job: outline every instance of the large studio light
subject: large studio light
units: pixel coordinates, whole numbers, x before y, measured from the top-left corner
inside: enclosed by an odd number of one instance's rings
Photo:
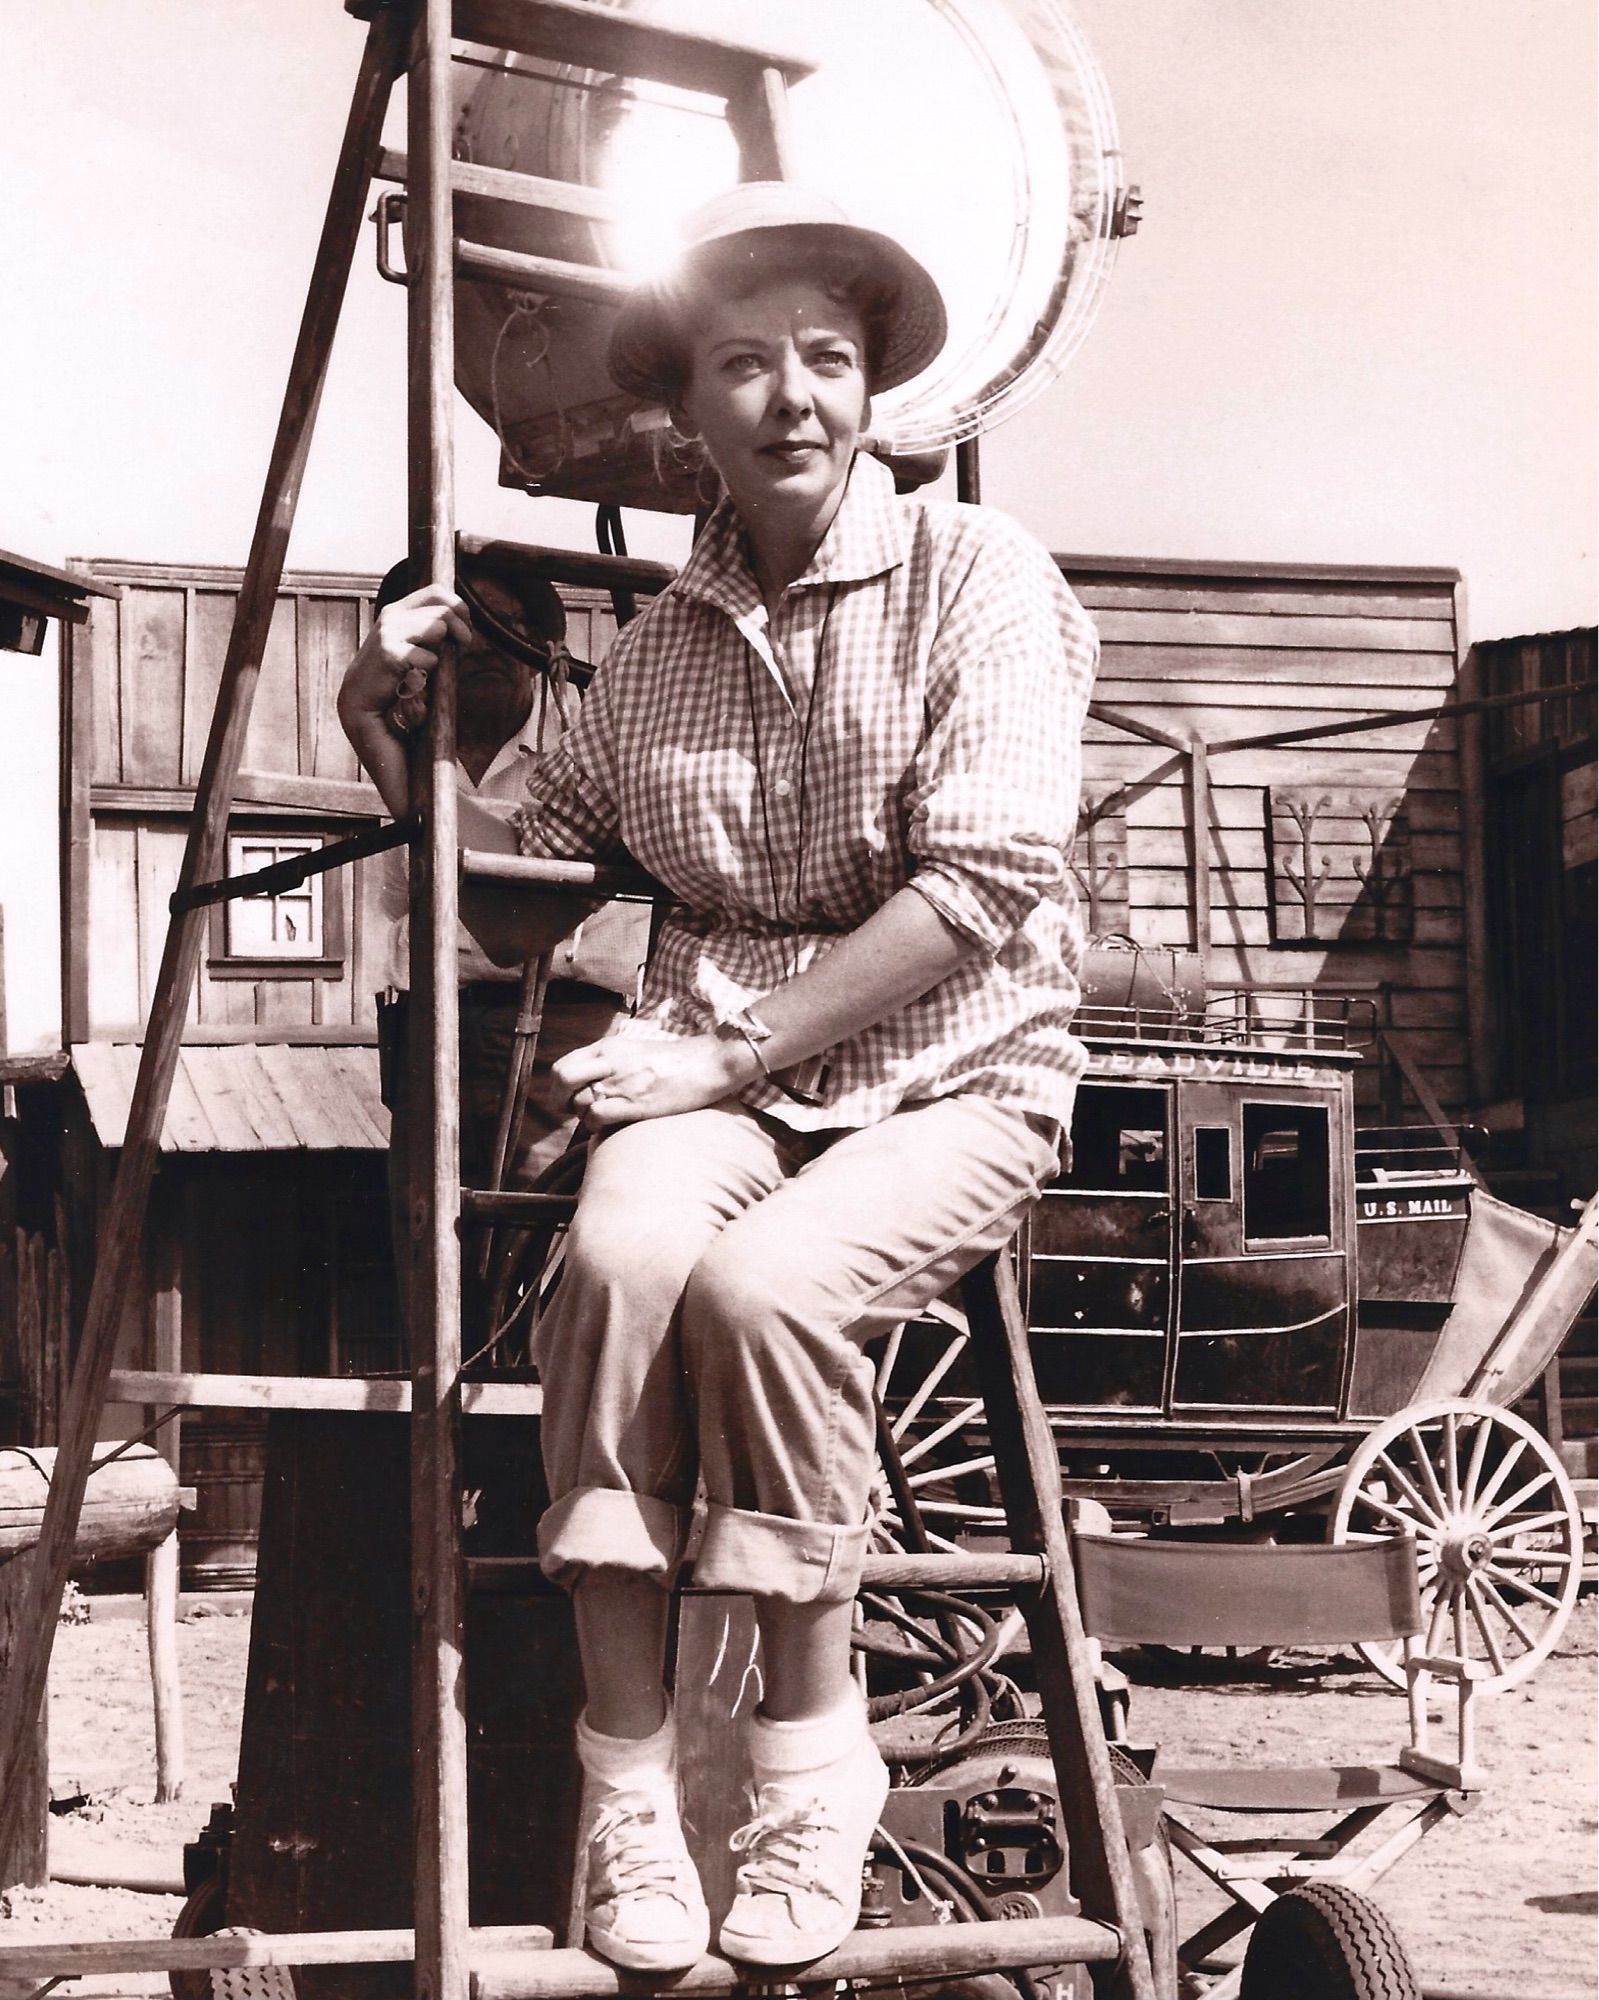
[[[761,0],[697,0],[696,28],[775,43],[816,64],[789,96],[794,177],[831,195],[859,222],[894,234],[933,271],[949,305],[950,335],[942,356],[921,378],[877,400],[873,426],[888,448],[908,453],[956,442],[1013,415],[1056,376],[1090,324],[1115,252],[1126,196],[1109,97],[1089,50],[1059,0]],[[472,223],[506,247],[586,259],[643,277],[671,261],[682,216],[738,178],[738,154],[714,99],[503,55],[478,71],[458,126],[458,149],[479,162],[593,184],[613,198],[616,223],[554,225],[496,207]],[[458,376],[464,392],[501,434],[506,478],[537,489],[663,504],[692,505],[691,495],[650,496],[646,414],[611,389],[602,364],[610,307],[591,301],[545,301],[477,283],[460,288]]]

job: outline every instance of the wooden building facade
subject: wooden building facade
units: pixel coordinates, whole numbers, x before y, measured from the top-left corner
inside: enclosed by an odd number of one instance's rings
[[[212,913],[165,1124],[151,1204],[143,1290],[128,1301],[117,1364],[222,1373],[371,1374],[406,1363],[391,1259],[385,1172],[388,1125],[379,1090],[374,1001],[387,976],[386,926],[376,901],[377,862],[356,862],[284,895],[218,905]],[[17,1117],[3,1124],[5,1284],[0,1285],[0,1443],[53,1438],[74,1328],[86,1301],[95,1231],[123,1135],[241,573],[235,570],[97,562],[84,566],[106,593],[63,647],[61,685],[62,1054],[9,1062]],[[285,576],[266,648],[229,835],[228,872],[246,872],[337,840],[382,817],[378,793],[362,779],[334,713],[339,677],[370,622],[375,577],[300,572]],[[222,1587],[252,1575],[264,1418],[194,1409],[182,1418],[181,1477],[199,1490],[199,1512],[182,1529],[187,1580]],[[569,645],[580,659],[604,649],[614,629],[608,597],[568,592]],[[131,1435],[162,1413],[113,1405],[106,1433]]]
[[[1099,627],[1104,651],[1085,751],[1085,799],[1076,861],[1093,932],[1201,952],[1211,989],[1234,989],[1281,1008],[1294,993],[1314,994],[1325,1007],[1345,999],[1370,1036],[1357,1083],[1357,1110],[1369,1123],[1461,1118],[1475,1103],[1471,1035],[1481,1007],[1481,930],[1468,889],[1480,820],[1479,721],[1435,714],[1462,693],[1462,591],[1456,571],[1132,562],[1064,557],[1061,565]]]
[[[1104,639],[1076,865],[1092,930],[1142,946],[1200,952],[1209,984],[1264,1008],[1348,1001],[1374,1030],[1357,1091],[1370,1121],[1463,1117],[1478,1101],[1472,1040],[1480,946],[1469,827],[1480,824],[1470,728],[1432,712],[1458,695],[1461,666],[1459,582],[1453,572],[1302,569],[1062,558]],[[385,962],[371,863],[356,864],[289,896],[225,905],[213,916],[162,1144],[143,1297],[129,1302],[121,1364],[231,1372],[369,1373],[404,1364],[388,1247],[373,1005]],[[95,1218],[121,1136],[233,608],[238,572],[96,562],[89,573],[111,589],[64,651],[62,689],[63,1052],[51,1076],[30,1078],[9,1131],[9,1277],[0,1307],[0,1439],[49,1436],[67,1332],[83,1300]],[[285,578],[263,667],[232,824],[230,870],[242,871],[340,837],[380,815],[338,727],[334,702],[342,667],[368,626],[374,578],[302,573]],[[188,1413],[182,1472],[212,1505],[188,1531],[191,1580],[243,1581],[252,1556],[256,1432],[251,1418]],[[614,629],[606,598],[569,591],[570,645],[577,657],[601,657]],[[129,1433],[158,1413],[116,1412]]]

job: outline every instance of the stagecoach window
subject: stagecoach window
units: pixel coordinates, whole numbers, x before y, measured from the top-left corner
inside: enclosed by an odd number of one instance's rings
[[[1196,1199],[1226,1201],[1232,1198],[1231,1130],[1225,1127],[1196,1127],[1194,1137],[1194,1171]]]
[[[1165,1193],[1167,1186],[1167,1095],[1161,1090],[1088,1084],[1079,1088],[1072,1126],[1072,1166],[1059,1185],[1079,1190],[1126,1193]]]
[[[1324,1238],[1330,1235],[1329,1119],[1326,1106],[1243,1105],[1244,1193],[1244,1231],[1246,1240]]]

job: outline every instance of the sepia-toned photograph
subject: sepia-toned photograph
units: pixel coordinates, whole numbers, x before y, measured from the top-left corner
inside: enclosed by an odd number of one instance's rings
[[[1577,0],[0,0],[0,1482],[0,2000],[1599,2000],[1599,720],[1599,15]]]

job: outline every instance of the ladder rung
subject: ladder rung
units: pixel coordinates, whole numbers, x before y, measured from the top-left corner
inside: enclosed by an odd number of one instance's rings
[[[460,858],[463,877],[474,880],[494,880],[528,886],[568,890],[599,898],[625,896],[649,901],[666,895],[663,887],[641,869],[622,865],[544,859],[476,849],[462,849]]]
[[[920,1588],[956,1590],[996,1588],[1043,1587],[1048,1572],[1045,1557],[1034,1554],[1004,1552],[984,1554],[958,1554],[954,1553],[867,1555],[862,1574],[863,1588]]]
[[[570,1217],[577,1207],[577,1196],[516,1189],[463,1189],[461,1195],[461,1213],[464,1220],[525,1220],[530,1222],[544,1216]]]
[[[454,256],[458,273],[466,278],[505,284],[533,293],[581,298],[604,304],[617,303],[629,293],[633,283],[624,274],[599,265],[588,265],[457,239]]]
[[[1080,1917],[1047,1917],[856,1931],[842,1947],[798,1971],[771,1977],[779,1983],[794,1981],[821,1991],[840,1981],[892,1982],[1010,1970],[1033,1965],[1112,1963],[1121,1957],[1121,1942],[1114,1928]],[[584,2000],[584,1996],[612,1996],[645,1990],[637,1975],[624,1975],[595,1954],[571,1949],[524,1953],[474,1951],[473,2000]],[[752,1983],[752,1969],[709,1955],[668,1982],[671,1995],[728,1995],[747,1991]]]
[[[412,1383],[400,1378],[338,1378],[116,1370],[111,1373],[108,1394],[112,1401],[166,1407],[388,1413],[409,1413],[412,1401]],[[467,1415],[537,1415],[542,1409],[542,1387],[534,1382],[468,1381],[461,1384],[462,1409]]]
[[[215,1969],[276,1965],[285,1966],[411,1963],[414,1956],[414,1932],[408,1928],[267,1934],[236,1931],[201,1937],[49,1942],[30,1945],[0,1944],[0,1979],[28,1981],[183,1970],[200,1973]],[[554,1939],[546,1926],[479,1927],[472,1935],[478,1955],[514,1951],[521,1962],[543,1954]]]
[[[544,177],[457,159],[451,159],[449,175],[452,192],[517,206],[557,212],[600,223],[614,223],[622,218],[617,198],[590,184]],[[401,151],[386,148],[379,159],[376,177],[404,184],[409,178],[408,156]]]
[[[725,98],[747,87],[762,69],[776,69],[791,84],[812,73],[815,63],[794,53],[727,40],[688,28],[600,9],[581,0],[454,0],[453,27],[457,37],[491,47],[518,51],[540,59],[628,77],[644,78]]]
[[[673,582],[678,572],[671,566],[633,557],[545,547],[462,533],[457,538],[458,549],[491,564],[497,561],[513,562],[525,574],[560,584],[607,590],[620,588],[646,595],[658,594]]]
[[[1043,1556],[1002,1553],[986,1555],[869,1555],[865,1560],[861,1585],[866,1589],[931,1588],[952,1590],[1041,1586],[1047,1572]],[[512,1592],[533,1582],[539,1573],[536,1559],[529,1557],[485,1557],[468,1559],[468,1574],[476,1587]]]

